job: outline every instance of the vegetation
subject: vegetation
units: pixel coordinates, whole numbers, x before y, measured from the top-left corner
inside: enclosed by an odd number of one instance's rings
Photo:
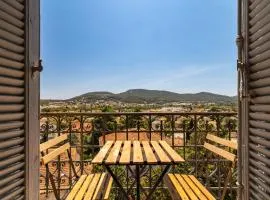
[[[107,92],[92,92],[81,95],[77,97],[72,98],[71,100],[75,100],[79,101],[83,99],[86,101],[101,100],[109,100],[114,101],[116,100],[120,102],[133,103],[158,103],[181,102],[217,102],[222,103],[220,102],[234,103],[236,100],[236,98],[223,95],[220,95],[206,92],[202,92],[194,94],[180,94],[172,92],[166,91],[153,90],[137,89],[133,89],[122,93],[116,94],[111,93]]]
[[[116,94],[108,92],[90,92],[70,99],[64,100],[65,102],[76,101],[84,103],[95,103],[98,101],[108,101],[126,103],[135,103],[150,104],[148,103],[155,104],[162,104],[176,102],[194,102],[229,103],[236,103],[236,98],[234,95],[233,97],[206,92],[202,92],[193,94],[182,94],[166,91],[156,90],[134,89],[128,91]],[[42,100],[40,104],[47,104],[50,102],[56,102],[56,100]],[[62,99],[58,101],[63,101]]]

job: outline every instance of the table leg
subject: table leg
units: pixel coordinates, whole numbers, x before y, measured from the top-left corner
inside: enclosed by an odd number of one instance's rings
[[[136,197],[137,195],[137,200],[140,200],[140,171],[139,167],[141,166],[137,165],[136,166],[136,195],[137,193]]]
[[[127,167],[127,171],[128,169],[135,180],[131,185],[130,188],[129,188],[127,193],[129,194],[133,187],[137,182],[136,174],[136,170],[134,173],[128,164]],[[139,173],[140,175],[139,174],[140,178],[142,176],[144,172],[143,171],[145,170],[146,166],[144,166],[144,167],[140,169]],[[145,195],[146,197],[147,195],[144,189],[141,185],[142,184],[139,184],[140,188],[140,192],[143,192]]]
[[[166,173],[168,172],[171,166],[172,165],[167,165],[158,179],[151,190],[150,191],[147,197],[146,196],[146,200],[150,200],[152,195],[153,194],[155,190],[161,182]]]
[[[117,185],[120,189],[121,191],[124,195],[126,199],[129,199],[128,195],[123,187],[119,181],[117,177],[113,172],[109,166],[108,165],[104,165],[107,170],[110,174]]]

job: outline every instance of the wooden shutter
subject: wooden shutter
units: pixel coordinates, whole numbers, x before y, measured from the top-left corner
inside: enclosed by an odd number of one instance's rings
[[[0,200],[17,199],[38,199],[38,195],[33,193],[38,193],[38,170],[34,169],[31,176],[28,169],[34,168],[38,168],[39,154],[35,139],[40,136],[34,136],[32,142],[33,151],[29,151],[29,140],[31,132],[31,126],[36,127],[39,123],[34,117],[32,123],[37,124],[34,126],[29,121],[31,114],[29,110],[29,96],[33,95],[33,100],[37,101],[39,94],[39,88],[32,83],[40,83],[38,78],[33,82],[31,72],[31,64],[35,56],[36,59],[39,54],[39,44],[31,44],[29,39],[32,30],[39,20],[38,16],[31,23],[31,18],[30,9],[36,9],[33,13],[40,12],[37,4],[35,8],[32,0],[0,0]],[[33,109],[38,113],[38,107],[35,103],[31,106],[37,106]],[[33,178],[35,175],[37,180],[29,180],[29,178]],[[39,29],[34,33],[39,36]],[[27,190],[32,189],[31,194]],[[38,37],[33,35],[34,39]],[[39,134],[38,130],[35,134]],[[31,158],[35,157],[35,161]],[[32,182],[36,183],[31,185]]]
[[[245,17],[243,18],[244,32],[244,37],[245,41],[244,46],[244,65],[245,69],[243,75],[245,80],[243,90],[247,91],[242,94],[242,105],[246,105],[246,113],[244,107],[242,116],[243,126],[242,135],[243,141],[242,145],[247,147],[247,153],[244,152],[242,159],[248,161],[243,163],[243,169],[246,173],[242,175],[248,179],[244,188],[248,193],[245,199],[270,199],[270,0],[248,0],[243,2],[243,8]],[[246,128],[245,130],[245,124],[247,124]]]

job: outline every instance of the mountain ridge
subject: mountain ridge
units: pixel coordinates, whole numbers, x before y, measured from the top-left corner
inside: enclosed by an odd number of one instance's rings
[[[87,102],[91,103],[102,100],[105,101],[113,101],[127,103],[161,103],[184,102],[204,102],[227,103],[236,103],[236,96],[229,96],[217,94],[209,92],[189,93],[180,93],[172,92],[164,90],[159,90],[137,89],[131,89],[124,92],[116,93],[105,91],[98,91],[85,93],[81,95],[73,97],[64,101],[72,101]]]

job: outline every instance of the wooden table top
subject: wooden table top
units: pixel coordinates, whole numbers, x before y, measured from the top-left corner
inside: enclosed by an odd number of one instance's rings
[[[93,164],[119,165],[126,165],[133,164],[131,165],[140,164],[146,164],[150,165],[165,164],[175,164],[180,163],[185,161],[166,141],[159,140],[161,141],[107,141],[104,146],[100,149],[99,153],[96,155],[92,161]]]

